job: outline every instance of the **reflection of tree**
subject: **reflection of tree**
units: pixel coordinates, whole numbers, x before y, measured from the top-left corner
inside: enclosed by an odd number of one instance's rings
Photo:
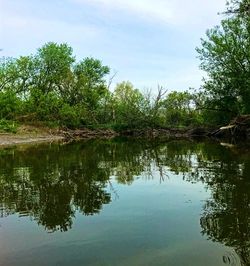
[[[190,165],[190,161],[185,153],[185,149],[181,148],[174,142],[166,144],[157,141],[153,142],[140,141],[134,142],[117,140],[119,141],[95,141],[66,145],[41,145],[31,148],[13,150],[4,150],[0,159],[0,201],[2,205],[2,216],[17,213],[21,216],[30,216],[50,231],[59,230],[66,231],[71,227],[73,218],[76,210],[86,215],[92,215],[99,212],[104,204],[110,203],[111,195],[107,191],[108,186],[113,194],[118,195],[108,177],[115,176],[117,182],[124,184],[130,184],[141,175],[145,178],[153,177],[151,172],[154,167],[159,171],[161,180],[163,180],[166,173],[166,169],[169,168],[176,172],[185,171],[189,169]],[[182,146],[187,145],[182,142]]]
[[[4,170],[0,178],[0,199],[2,206],[2,216],[18,212],[20,216],[25,216],[29,215],[42,225],[49,231],[59,230],[64,231],[68,230],[72,224],[72,218],[77,209],[85,215],[91,215],[99,212],[103,204],[109,203],[111,198],[109,193],[105,189],[107,180],[109,179],[109,173],[106,169],[98,168],[98,153],[94,153],[96,158],[91,158],[92,150],[85,151],[77,150],[78,145],[68,146],[60,146],[54,145],[47,149],[40,145],[37,149],[27,149],[23,151],[17,150],[9,156],[1,157],[0,164]]]
[[[241,152],[230,150],[217,144],[202,142],[174,141],[165,142],[155,141],[146,142],[141,140],[136,142],[117,140],[113,141],[94,141],[65,145],[40,145],[34,148],[3,150],[0,159],[0,210],[2,216],[17,213],[21,216],[30,216],[49,231],[61,230],[65,231],[71,228],[74,215],[77,210],[85,215],[93,215],[99,212],[104,204],[111,203],[111,193],[118,197],[117,192],[111,183],[110,176],[114,177],[120,184],[131,184],[136,178],[154,178],[152,171],[157,170],[162,181],[169,171],[178,174],[182,174],[185,180],[191,182],[201,181],[212,190],[212,199],[206,202],[201,220],[202,233],[206,235],[213,240],[235,248],[242,261],[242,265],[250,265],[249,259],[250,249],[250,181],[248,176],[250,171],[250,159]],[[222,260],[227,261],[226,257]]]
[[[212,199],[207,201],[204,207],[204,212],[201,219],[202,234],[204,234],[214,241],[219,242],[234,248],[240,259],[242,265],[250,265],[250,182],[249,178],[250,168],[250,157],[228,151],[222,148],[218,149],[224,153],[218,152],[213,154],[217,157],[217,160],[205,161],[202,162],[201,172],[203,176],[201,178],[208,186],[212,192]],[[227,259],[224,258],[224,262],[227,263]]]

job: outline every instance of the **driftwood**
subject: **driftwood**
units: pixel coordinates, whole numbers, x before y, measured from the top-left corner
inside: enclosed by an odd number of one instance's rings
[[[118,135],[117,134],[117,133],[112,130],[100,129],[93,130],[89,129],[81,129],[75,130],[65,129],[67,130],[62,130],[58,133],[63,136],[66,141],[69,141],[81,139],[103,138],[112,138]]]
[[[59,135],[63,136],[66,141],[69,141],[81,139],[107,138],[111,138],[116,136],[137,137],[160,138],[158,137],[177,138],[207,137],[224,138],[233,138],[250,139],[250,115],[243,115],[235,118],[229,124],[211,132],[211,129],[201,127],[190,129],[169,128],[161,129],[162,128],[156,129],[141,129],[125,130],[118,133],[112,130],[106,129],[97,129],[93,130],[85,128],[86,129],[70,130],[71,129],[60,130]]]
[[[221,127],[217,130],[211,133],[210,135],[219,138],[229,137],[232,138],[250,138],[250,115],[242,115],[235,118],[226,126]]]

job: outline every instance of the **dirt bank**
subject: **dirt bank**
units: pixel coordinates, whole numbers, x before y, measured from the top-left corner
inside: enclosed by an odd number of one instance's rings
[[[61,134],[56,134],[56,131],[54,131],[48,128],[35,126],[24,125],[19,127],[17,132],[16,134],[12,133],[6,133],[0,132],[0,146],[5,146],[21,144],[35,143],[46,142],[51,142],[56,141],[63,140],[63,136],[59,135]]]
[[[176,129],[172,128],[166,129],[140,129],[128,130],[122,131],[118,133],[110,129],[96,129],[92,130],[87,128],[83,129],[72,130],[68,129],[52,129],[41,127],[42,128],[31,126],[21,126],[16,134],[0,133],[0,146],[4,146],[33,143],[63,141],[61,142],[67,143],[73,141],[88,139],[110,139],[118,136],[122,137],[143,138],[163,138],[167,139],[172,138],[179,139],[183,138],[202,137],[206,136],[210,132],[207,130],[202,128],[188,129]]]
[[[137,138],[172,138],[179,139],[183,138],[206,137],[221,139],[226,139],[237,138],[245,140],[250,139],[250,115],[246,115],[244,116],[240,116],[231,121],[229,125],[215,129],[210,129],[202,127],[196,128],[186,128],[182,129],[178,128],[152,129],[140,129],[126,130],[118,133],[110,129],[96,129],[92,130],[87,128],[74,130],[66,129],[52,129],[50,128],[26,125],[20,126],[16,134],[12,134],[0,133],[0,146],[7,146],[12,145],[33,143],[62,141],[67,142],[84,139],[109,139],[117,136],[121,136]]]
[[[0,134],[0,146],[5,146],[21,144],[36,143],[46,142],[50,142],[59,141],[65,139],[61,136],[49,135],[37,135],[33,136],[29,135],[23,135],[5,134]]]
[[[16,134],[12,133],[0,133],[0,147],[22,144],[49,142],[47,143],[59,141],[68,142],[75,140],[85,139],[102,138],[111,138],[119,135],[111,130],[97,130],[83,129],[79,130],[59,129],[52,129],[44,127],[40,127],[27,125],[24,125],[19,127]]]

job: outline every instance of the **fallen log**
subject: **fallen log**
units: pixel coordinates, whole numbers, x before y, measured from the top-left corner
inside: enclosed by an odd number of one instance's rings
[[[221,127],[215,131],[209,134],[212,136],[219,138],[250,138],[250,115],[242,115],[240,116],[239,116],[230,121],[230,123],[226,126]]]

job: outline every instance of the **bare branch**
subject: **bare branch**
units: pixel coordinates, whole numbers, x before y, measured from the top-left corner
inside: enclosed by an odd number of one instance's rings
[[[108,86],[108,90],[109,89],[113,81],[113,80],[117,74],[118,72],[119,71],[114,71],[113,75],[109,78]]]

